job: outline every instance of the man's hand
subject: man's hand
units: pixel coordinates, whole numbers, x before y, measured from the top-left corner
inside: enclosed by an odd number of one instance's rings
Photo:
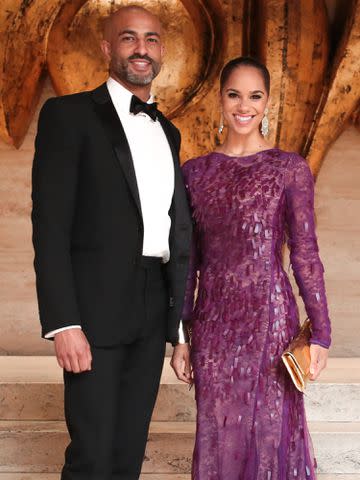
[[[91,354],[90,346],[82,330],[77,328],[65,330],[56,334],[54,340],[56,356],[59,366],[69,372],[78,373],[91,370],[92,355]]]
[[[179,344],[175,346],[170,364],[172,367],[178,379],[188,384],[192,384],[193,382],[191,369],[190,356],[190,348],[188,343],[184,344]]]
[[[316,380],[319,376],[321,371],[325,368],[327,364],[328,354],[328,349],[316,344],[311,344],[310,347],[311,364],[310,367],[310,380]]]

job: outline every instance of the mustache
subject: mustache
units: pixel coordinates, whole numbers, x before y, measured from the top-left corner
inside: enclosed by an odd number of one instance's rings
[[[129,61],[132,60],[140,59],[148,61],[152,65],[156,64],[156,63],[152,58],[147,55],[134,54],[129,57],[128,58]]]

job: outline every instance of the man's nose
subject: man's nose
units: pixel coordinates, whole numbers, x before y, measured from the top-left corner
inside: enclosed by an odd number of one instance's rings
[[[146,39],[138,39],[136,46],[135,53],[137,53],[141,55],[143,55],[147,54],[147,46]]]

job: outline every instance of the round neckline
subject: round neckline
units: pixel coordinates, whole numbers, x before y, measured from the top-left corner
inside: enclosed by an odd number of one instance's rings
[[[259,155],[260,154],[271,151],[275,150],[279,150],[278,149],[277,147],[273,147],[267,149],[261,150],[252,154],[247,155],[243,156],[239,156],[229,155],[222,152],[215,151],[211,152],[212,154],[219,155],[232,159],[240,159],[238,160],[248,159]]]

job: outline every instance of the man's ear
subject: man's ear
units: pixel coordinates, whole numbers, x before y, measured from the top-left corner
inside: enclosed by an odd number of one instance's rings
[[[102,40],[100,44],[101,50],[106,59],[109,61],[111,60],[111,47],[110,43],[106,40]]]

